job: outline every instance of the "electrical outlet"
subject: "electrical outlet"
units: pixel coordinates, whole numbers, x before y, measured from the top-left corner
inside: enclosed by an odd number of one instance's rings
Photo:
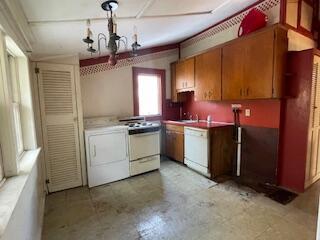
[[[251,110],[249,109],[245,109],[245,115],[246,117],[250,117],[251,115]]]

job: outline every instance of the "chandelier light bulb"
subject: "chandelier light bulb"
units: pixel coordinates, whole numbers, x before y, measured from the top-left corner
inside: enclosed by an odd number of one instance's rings
[[[134,33],[133,37],[133,41],[136,43],[138,41],[137,38],[137,28],[135,25],[133,28],[133,33]]]

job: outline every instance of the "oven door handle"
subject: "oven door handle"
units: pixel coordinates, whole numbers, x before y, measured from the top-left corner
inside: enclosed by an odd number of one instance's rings
[[[133,134],[130,136],[141,137],[152,135],[155,135],[160,133],[160,131],[155,131],[157,132],[151,132],[141,133]]]

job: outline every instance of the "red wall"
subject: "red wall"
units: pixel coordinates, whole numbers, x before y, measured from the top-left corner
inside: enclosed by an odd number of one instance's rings
[[[288,64],[288,68],[291,76],[287,85],[288,94],[295,97],[283,100],[280,139],[279,177],[279,184],[284,187],[299,192],[303,192],[304,190],[306,162],[308,135],[310,103],[313,59],[313,50],[305,50],[307,51],[295,52],[289,53]]]
[[[213,121],[224,122],[233,122],[233,115],[231,107],[231,104],[242,104],[242,110],[240,114],[240,123],[243,125],[272,128],[279,128],[280,122],[280,100],[250,100],[234,101],[212,102],[198,102],[194,101],[194,96],[193,92],[189,92],[187,101],[183,105],[182,113],[188,113],[193,115],[198,114],[200,120],[206,120],[208,115],[211,115]],[[251,109],[251,117],[246,117],[244,113],[245,109]]]

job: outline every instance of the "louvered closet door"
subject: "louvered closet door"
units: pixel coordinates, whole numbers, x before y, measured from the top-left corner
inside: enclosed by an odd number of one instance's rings
[[[306,178],[305,187],[309,186],[320,178],[320,158],[319,160],[320,154],[320,118],[320,58],[315,55],[314,62],[312,81],[311,107],[310,112],[309,136],[308,143],[308,149],[306,171]]]
[[[74,70],[73,66],[67,65],[48,64],[38,63],[39,72],[38,77],[42,124],[46,165],[47,177],[49,181],[48,186],[50,192],[76,187],[82,185],[78,129],[75,82]]]

